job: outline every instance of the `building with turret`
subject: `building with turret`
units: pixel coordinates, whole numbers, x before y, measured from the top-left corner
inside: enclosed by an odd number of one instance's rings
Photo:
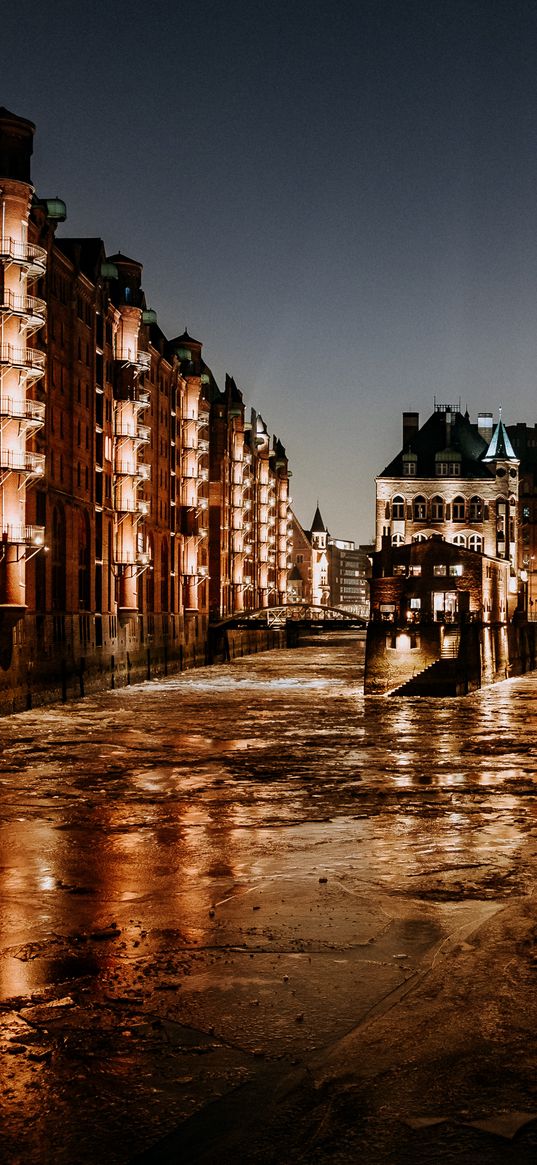
[[[512,610],[517,602],[518,460],[502,419],[494,427],[492,414],[481,414],[475,424],[471,422],[468,415],[449,405],[437,405],[433,413],[420,429],[417,413],[403,413],[403,442],[400,452],[376,479],[376,549],[380,551],[383,535],[389,535],[393,547],[426,540],[437,534],[456,545],[509,562],[511,578],[510,592]]]
[[[376,543],[371,584],[371,615],[366,654],[366,692],[394,690],[411,694],[434,693],[463,692],[487,679],[504,678],[513,665],[526,671],[531,649],[513,631],[515,616],[518,628],[525,619],[527,594],[520,566],[518,530],[519,514],[519,460],[501,416],[495,425],[491,413],[481,414],[476,423],[451,405],[439,405],[421,428],[417,413],[403,413],[403,438],[401,450],[376,480]]]
[[[329,568],[329,533],[323,519],[318,505],[317,505],[309,535],[312,552],[312,601],[314,605],[330,605]]]

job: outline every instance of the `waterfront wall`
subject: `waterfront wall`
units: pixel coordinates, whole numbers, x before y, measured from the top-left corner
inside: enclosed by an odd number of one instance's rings
[[[461,695],[516,675],[521,675],[537,669],[537,622],[514,621],[510,624],[462,624],[457,633],[459,637],[456,649],[451,656],[446,649],[446,632],[441,624],[419,624],[415,629],[394,627],[387,624],[370,622],[367,633],[364,690],[366,695],[397,693],[413,695]],[[406,684],[408,691],[400,692]]]
[[[79,699],[87,694],[128,686],[200,666],[221,662],[245,655],[285,646],[285,631],[260,628],[228,631],[224,637],[211,634],[206,620],[195,614],[182,618],[163,615],[139,616],[122,626],[117,620],[107,621],[106,630],[95,617],[84,613],[79,616],[38,619],[29,617],[12,628],[0,628],[0,717],[35,707]]]

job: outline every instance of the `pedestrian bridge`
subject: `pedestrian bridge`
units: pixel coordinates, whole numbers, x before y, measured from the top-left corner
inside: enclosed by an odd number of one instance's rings
[[[212,625],[215,629],[238,628],[261,626],[276,628],[291,625],[298,627],[330,628],[330,630],[341,630],[366,627],[368,620],[360,616],[339,608],[299,602],[238,612]]]

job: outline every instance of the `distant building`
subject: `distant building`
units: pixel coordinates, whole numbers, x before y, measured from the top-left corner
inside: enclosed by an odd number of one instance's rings
[[[325,606],[330,605],[331,599],[329,581],[329,551],[328,544],[329,534],[321,515],[319,506],[317,506],[309,535],[312,553],[312,604]]]
[[[367,619],[369,612],[369,580],[371,572],[371,557],[375,546],[355,546],[355,542],[328,538],[330,601],[331,605],[361,616]]]
[[[401,451],[377,478],[376,539],[371,586],[371,617],[367,635],[365,693],[396,691],[400,694],[461,694],[485,682],[505,677],[513,667],[522,672],[534,666],[535,644],[524,621],[525,580],[520,568],[519,539],[519,458],[501,417],[495,426],[491,413],[481,414],[476,424],[451,405],[439,405],[420,429],[418,413],[403,413],[403,441]]]
[[[491,413],[481,414],[476,424],[471,423],[468,415],[449,405],[439,405],[420,429],[418,413],[403,413],[403,443],[400,451],[376,480],[376,548],[380,551],[383,535],[388,535],[394,547],[427,540],[438,535],[457,546],[509,562],[509,609],[512,614],[517,604],[519,461],[502,419],[494,427]]]
[[[312,565],[313,557],[311,541],[295,514],[291,510],[290,533],[290,542],[288,554],[288,601],[292,603],[299,602],[312,603]]]

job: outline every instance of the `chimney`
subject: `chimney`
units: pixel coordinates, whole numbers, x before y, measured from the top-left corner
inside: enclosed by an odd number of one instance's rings
[[[415,412],[403,412],[403,450],[406,450],[409,445],[418,432],[419,428],[419,413]]]
[[[493,432],[493,413],[486,412],[488,413],[479,413],[477,421],[479,435],[489,444],[492,438]]]

